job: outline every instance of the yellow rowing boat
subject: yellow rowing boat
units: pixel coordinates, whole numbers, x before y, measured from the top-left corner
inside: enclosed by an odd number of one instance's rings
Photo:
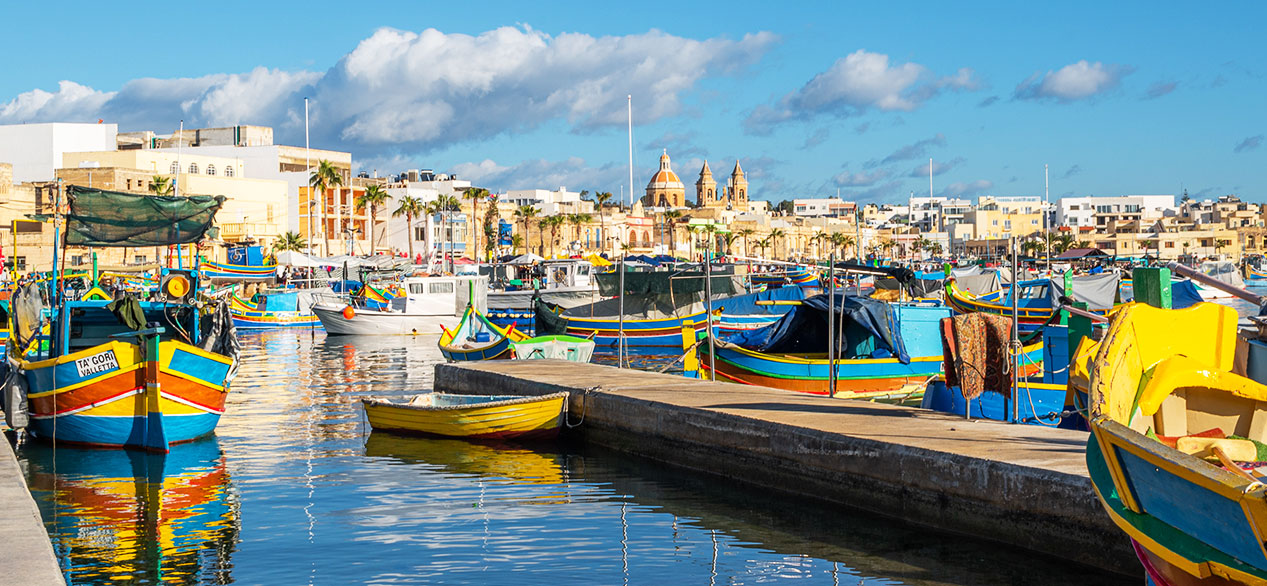
[[[415,396],[404,402],[398,402],[376,398],[368,398],[361,400],[372,429],[399,433],[479,439],[530,439],[554,437],[558,434],[566,415],[568,392],[562,392],[543,396],[467,395],[428,393]]]

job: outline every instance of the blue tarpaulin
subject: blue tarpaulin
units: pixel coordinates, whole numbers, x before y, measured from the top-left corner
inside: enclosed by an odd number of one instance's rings
[[[355,293],[361,289],[362,285],[361,281],[351,280],[345,280],[339,281],[330,281],[330,286],[335,293]]]
[[[845,321],[840,336],[838,357],[843,359],[865,357],[897,357],[903,364],[911,362],[896,325],[896,319],[889,304],[873,299],[836,294],[834,301],[837,319]],[[829,305],[828,295],[818,295],[805,300],[773,324],[762,328],[737,332],[724,340],[756,352],[779,354],[797,354],[826,353],[828,349]]]
[[[1201,296],[1194,283],[1189,280],[1172,282],[1172,303],[1171,307],[1174,309],[1182,309],[1194,305],[1203,301]]]
[[[298,311],[298,305],[299,293],[276,293],[270,294],[265,297],[264,310],[268,311],[277,312],[281,311],[290,312]]]
[[[784,305],[757,305],[757,301],[797,301],[804,300],[806,296],[804,288],[799,287],[786,287],[713,300],[713,310],[720,308],[725,315],[777,315],[787,313],[792,306]]]

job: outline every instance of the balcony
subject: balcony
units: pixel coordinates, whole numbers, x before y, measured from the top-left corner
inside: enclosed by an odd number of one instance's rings
[[[247,239],[257,239],[261,237],[276,237],[281,233],[277,224],[260,222],[219,223],[220,237],[224,242],[240,242]]]

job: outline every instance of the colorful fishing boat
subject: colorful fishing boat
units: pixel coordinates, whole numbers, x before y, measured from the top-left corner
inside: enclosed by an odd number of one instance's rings
[[[47,346],[43,345],[42,294],[33,284],[20,289],[12,301],[15,344],[8,345],[27,386],[30,411],[29,429],[37,438],[57,442],[114,447],[136,447],[167,453],[170,444],[192,440],[210,433],[219,421],[237,362],[237,343],[226,303],[213,301],[210,314],[204,317],[192,304],[199,280],[195,271],[166,271],[159,288],[162,300],[141,302],[131,295],[120,299],[68,301],[53,288],[54,318]],[[66,243],[99,246],[133,246],[198,242],[208,228],[225,198],[198,196],[167,199],[160,213],[150,197],[69,186],[71,200]],[[180,214],[179,238],[171,230],[171,214]]]
[[[835,362],[835,397],[869,398],[921,393],[925,385],[942,370],[942,355],[938,330],[940,319],[950,316],[950,309],[942,306],[889,304],[871,299],[837,295],[835,300],[839,350]],[[832,364],[828,356],[829,302],[826,294],[807,299],[773,324],[757,330],[742,332],[720,339],[716,345],[715,367],[717,378],[744,384],[759,385],[814,394],[829,394]],[[709,365],[707,345],[701,345],[701,365],[707,372]]]
[[[468,305],[457,327],[451,330],[446,328],[440,337],[438,345],[443,356],[451,362],[493,360],[511,358],[511,343],[525,341],[530,337],[513,327],[503,328],[492,323],[480,312],[473,307]]]
[[[785,286],[818,286],[820,277],[813,271],[805,268],[798,268],[780,272],[755,274],[749,277],[754,287],[763,286],[773,288]]]
[[[1256,281],[1260,282],[1267,281],[1267,272],[1251,266],[1247,266],[1245,270],[1246,274],[1246,281]]]
[[[202,259],[200,263],[200,268],[203,278],[210,279],[235,281],[256,280],[268,280],[276,277],[277,266],[275,264],[259,266],[255,266],[243,264],[220,263]]]
[[[566,418],[568,393],[562,392],[543,396],[463,395],[431,393],[417,395],[404,402],[397,402],[375,398],[361,399],[372,429],[398,433],[453,437],[484,440],[501,440],[548,439],[558,434]]]
[[[258,302],[241,298],[236,293],[231,296],[229,308],[235,327],[243,329],[322,328],[319,318],[310,309],[315,303],[315,297],[310,293],[296,291],[268,293],[260,295]]]
[[[1058,319],[1058,304],[1051,281],[1046,279],[1019,282],[1017,288],[1017,310],[1019,329],[1023,332],[1031,332]],[[979,312],[1010,317],[1012,313],[1011,298],[1013,288],[1009,287],[977,296],[961,289],[952,277],[946,283],[945,303],[960,314]],[[1090,307],[1088,311],[1101,315],[1106,315],[1113,304],[1113,299],[1108,299]],[[1116,281],[1111,287],[1116,294],[1117,286]]]
[[[1206,303],[1179,310],[1168,310],[1132,303],[1119,309],[1101,343],[1090,373],[1090,421],[1093,434],[1087,446],[1087,465],[1095,492],[1113,521],[1129,536],[1152,584],[1267,584],[1267,491],[1263,463],[1267,447],[1267,386],[1233,373],[1237,343],[1237,313],[1233,308]]]

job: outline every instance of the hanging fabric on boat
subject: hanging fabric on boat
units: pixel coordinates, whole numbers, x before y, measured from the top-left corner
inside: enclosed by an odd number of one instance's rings
[[[201,333],[198,345],[201,349],[227,357],[233,361],[228,374],[225,380],[233,380],[239,365],[240,344],[236,335],[236,329],[229,308],[229,303],[221,298],[210,311],[203,314],[201,321]]]
[[[71,184],[67,190],[70,201],[70,211],[67,217],[65,245],[116,247],[136,247],[194,243],[201,241],[212,225],[215,215],[226,200],[226,196],[151,196],[88,188]]]
[[[910,359],[900,334],[892,307],[887,303],[867,298],[836,294],[834,302],[838,330],[841,334],[838,343],[840,358],[897,358],[905,365]],[[805,300],[773,324],[757,329],[741,331],[726,337],[725,341],[757,352],[780,354],[826,353],[828,347],[829,295],[818,295]]]
[[[146,317],[140,302],[134,294],[130,292],[126,293],[107,304],[105,308],[113,314],[119,322],[135,332],[144,329],[146,325]]]
[[[1109,272],[1097,275],[1079,276],[1072,279],[1073,291],[1072,300],[1079,302],[1084,302],[1088,304],[1088,309],[1097,310],[1109,309],[1114,306],[1120,280],[1120,274],[1116,272]],[[1060,299],[1064,294],[1064,276],[1049,279],[1047,294],[1050,307],[1060,307]]]
[[[979,396],[986,390],[998,391],[1006,397],[1011,397],[1010,365],[1012,361],[1008,350],[1011,338],[1012,322],[1010,317],[984,313],[970,313],[941,319],[942,341],[946,382],[949,387],[958,387],[965,398],[970,400]]]
[[[567,319],[560,317],[558,307],[539,299],[534,302],[535,314],[535,331],[537,335],[555,335],[566,334],[567,328]]]
[[[15,344],[9,346],[19,353],[25,350],[30,343],[40,331],[43,323],[43,311],[46,304],[41,290],[36,284],[28,284],[16,289],[10,301],[10,310],[12,322],[11,336]]]

